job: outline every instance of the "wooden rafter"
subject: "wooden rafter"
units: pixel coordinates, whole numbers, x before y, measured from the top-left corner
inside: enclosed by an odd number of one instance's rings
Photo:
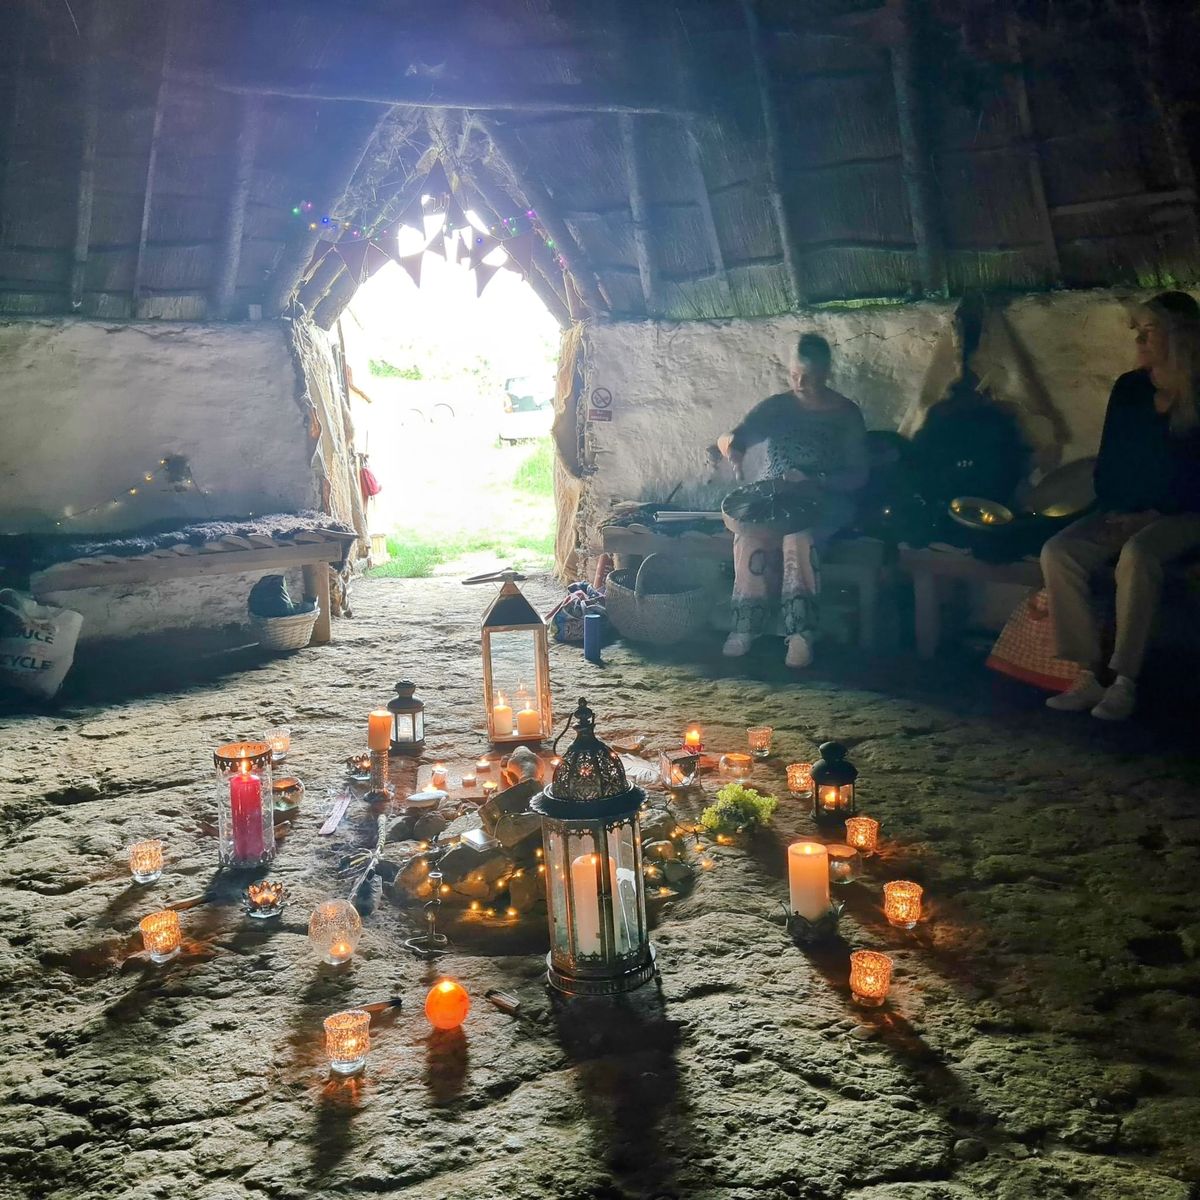
[[[136,320],[140,315],[142,276],[149,233],[161,133],[168,89],[168,75],[171,65],[180,10],[180,0],[169,0],[163,36],[163,55],[155,103],[143,190],[143,204],[132,286],[131,314]]]
[[[766,152],[765,168],[772,207],[775,217],[791,304],[797,307],[805,301],[798,264],[794,237],[782,189],[780,137],[777,117],[758,17],[752,0],[739,0],[748,41],[764,129]]]
[[[12,184],[15,173],[16,155],[15,148],[22,118],[28,58],[30,14],[29,5],[22,5],[19,23],[10,41],[14,54],[11,76],[12,103],[7,124],[2,167],[0,174],[0,245],[10,242],[11,202]]]
[[[433,109],[454,109],[478,111],[614,113],[656,113],[668,115],[684,115],[677,105],[651,95],[623,97],[593,85],[529,84],[520,89],[482,88],[467,82],[440,83],[387,77],[372,81],[357,73],[354,79],[336,80],[318,75],[265,79],[236,79],[210,71],[180,70],[172,74],[177,82],[234,93],[281,96],[293,99],[360,102],[368,104]]]
[[[330,212],[336,211],[382,121],[376,110],[367,106],[356,106],[356,110],[346,114],[340,149],[332,158],[321,192],[315,198],[314,205],[319,211]],[[301,223],[282,255],[268,283],[264,306],[265,315],[275,316],[283,312],[302,277],[320,238],[319,230],[310,230]]]
[[[77,312],[82,308],[84,285],[90,240],[95,184],[95,162],[99,120],[100,51],[99,43],[104,0],[94,0],[88,24],[82,91],[82,109],[75,227],[67,289],[70,310]]]
[[[927,127],[919,55],[921,33],[917,0],[893,0],[889,6],[899,19],[900,29],[890,48],[902,158],[902,173],[909,205],[914,241],[916,245],[920,286],[925,295],[947,295],[948,287],[942,225],[933,166],[933,156]]]
[[[629,197],[629,210],[644,306],[648,315],[655,315],[658,311],[657,285],[651,236],[649,204],[646,197],[641,159],[640,134],[632,115],[623,113],[618,118]]]
[[[1043,256],[1049,284],[1060,287],[1062,280],[1061,263],[1046,194],[1043,170],[1029,96],[1016,21],[1008,13],[1006,34],[1012,59],[1014,90],[1019,127],[1023,141],[1030,187],[1033,198]]]
[[[480,119],[480,127],[487,135],[496,154],[504,164],[520,192],[524,201],[537,212],[539,221],[559,246],[568,263],[570,272],[584,302],[598,314],[606,313],[610,307],[600,288],[598,279],[587,257],[571,231],[560,216],[549,192],[528,170],[523,170],[518,166],[526,156],[514,139],[493,122]]]
[[[241,98],[237,119],[237,129],[229,193],[222,229],[211,296],[213,315],[220,319],[228,319],[232,312],[242,251],[245,220],[262,120],[262,100],[258,97],[246,96]]]

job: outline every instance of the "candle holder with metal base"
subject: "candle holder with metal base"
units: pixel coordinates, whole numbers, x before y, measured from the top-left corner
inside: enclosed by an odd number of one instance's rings
[[[810,920],[798,913],[789,911],[786,904],[781,903],[787,915],[786,927],[791,938],[797,946],[807,946],[834,940],[838,935],[838,927],[844,904],[838,901],[833,901],[828,909],[815,918]]]
[[[436,930],[437,917],[441,907],[441,888],[444,875],[439,871],[430,871],[428,876],[432,890],[431,898],[424,905],[426,928],[424,933],[408,939],[404,943],[407,948],[419,957],[427,959],[433,959],[445,953],[448,946],[448,937]]]
[[[370,750],[370,787],[364,798],[368,802],[380,801],[391,799],[388,791],[389,773],[389,759],[388,750]]]

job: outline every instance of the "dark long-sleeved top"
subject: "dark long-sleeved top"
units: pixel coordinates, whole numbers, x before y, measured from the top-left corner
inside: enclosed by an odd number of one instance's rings
[[[1094,476],[1097,499],[1101,509],[1119,512],[1200,512],[1200,429],[1176,437],[1170,430],[1169,415],[1159,413],[1155,407],[1155,387],[1148,370],[1136,370],[1120,376],[1111,391]]]
[[[815,409],[802,406],[793,394],[789,392],[771,396],[754,407],[732,432],[731,450],[740,454],[757,443],[765,443],[767,460],[765,478],[781,478],[790,470],[800,471],[811,477],[821,476],[821,482],[834,491],[850,492],[861,488],[867,479],[868,467],[864,420],[856,404],[846,400],[831,408]]]

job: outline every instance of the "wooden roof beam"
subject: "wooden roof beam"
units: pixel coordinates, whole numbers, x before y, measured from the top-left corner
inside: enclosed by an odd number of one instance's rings
[[[537,212],[539,221],[558,245],[569,264],[568,269],[585,303],[598,315],[606,314],[610,307],[602,292],[595,272],[574,235],[559,215],[552,197],[544,185],[526,170],[517,168],[525,156],[519,144],[493,122],[480,118],[478,124],[487,135],[495,152],[507,168],[528,206]]]
[[[762,42],[762,35],[753,0],[739,0],[755,76],[766,145],[766,169],[768,186],[784,262],[790,301],[793,307],[801,305],[805,299],[795,249],[795,242],[781,184],[781,156],[778,120],[770,85],[770,78]]]
[[[639,132],[630,114],[619,114],[618,120],[629,198],[629,210],[644,306],[648,316],[655,316],[659,310],[656,276],[650,232],[650,219],[644,184]]]
[[[239,107],[238,120],[228,201],[221,232],[211,299],[213,315],[219,319],[229,319],[233,308],[241,256],[246,214],[262,120],[262,103],[260,97],[244,96]]]
[[[902,172],[909,205],[914,240],[916,244],[920,287],[926,295],[946,296],[948,291],[943,229],[921,78],[920,52],[922,11],[917,0],[889,0],[888,9],[899,21],[899,31],[890,48],[902,160]]]
[[[100,33],[104,0],[94,0],[88,24],[81,100],[82,118],[76,202],[76,224],[67,283],[67,293],[70,310],[77,312],[82,308],[85,276],[90,238],[95,185],[95,161],[99,121]]]
[[[651,95],[623,96],[603,87],[594,85],[530,84],[520,88],[478,85],[472,82],[412,80],[390,76],[372,81],[367,73],[357,74],[353,80],[340,80],[314,75],[279,78],[237,79],[213,71],[173,70],[172,81],[234,93],[278,96],[304,100],[353,101],[367,104],[434,109],[467,109],[480,111],[612,113],[685,115],[677,104]]]

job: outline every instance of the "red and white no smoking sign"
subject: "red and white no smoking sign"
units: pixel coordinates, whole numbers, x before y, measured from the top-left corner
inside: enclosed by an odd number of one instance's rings
[[[598,387],[591,393],[588,417],[590,421],[601,421],[612,422],[612,412],[611,407],[613,398],[610,390],[603,387]]]

